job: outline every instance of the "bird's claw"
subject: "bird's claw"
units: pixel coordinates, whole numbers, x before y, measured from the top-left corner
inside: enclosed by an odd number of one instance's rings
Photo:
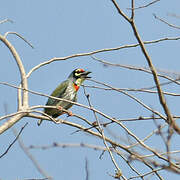
[[[73,113],[70,111],[65,111],[67,112],[62,112],[62,114],[66,114],[65,113],[69,116],[73,116]],[[61,111],[63,111],[63,107],[61,106],[57,106],[57,109]]]
[[[64,109],[60,106],[57,106],[57,109],[61,111]]]
[[[68,116],[73,116],[73,113],[70,111],[67,112]]]

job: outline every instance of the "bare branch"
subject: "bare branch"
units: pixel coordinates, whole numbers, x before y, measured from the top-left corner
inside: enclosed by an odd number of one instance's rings
[[[28,111],[20,111],[13,113],[5,115],[6,116],[1,116],[0,119],[0,121],[4,119],[9,118],[15,116],[19,114],[26,113],[30,112]]]
[[[130,88],[116,88],[121,91],[138,92],[147,93],[155,94],[159,93],[157,91],[149,90],[150,89],[145,87],[140,89]],[[85,87],[91,88],[104,90],[107,91],[113,91],[113,89],[111,88],[107,88],[96,86],[92,86],[86,85]],[[175,93],[167,92],[164,91],[165,96],[166,95],[173,96],[180,96],[180,94]],[[152,87],[155,88],[157,87]],[[152,88],[151,86],[150,88]]]
[[[1,134],[11,127],[26,115],[29,113],[26,112],[18,112],[17,114],[12,117],[3,124],[0,126],[0,134]]]
[[[140,104],[145,108],[157,115],[163,119],[166,120],[166,119],[162,114],[157,111],[154,110],[145,104],[135,97],[131,95],[124,91],[120,91],[120,90],[111,86],[107,84],[96,81],[91,79],[90,81],[92,81],[96,83],[100,84],[113,89],[114,90],[122,93],[126,95],[134,100]]]
[[[162,129],[167,126],[167,122],[166,124],[162,125],[157,129],[154,130],[148,135],[143,139],[140,141],[145,142],[147,140],[153,135],[159,132],[159,129]],[[129,146],[128,148],[131,148],[140,144],[139,143],[138,141],[137,143],[135,143]]]
[[[86,180],[89,180],[89,174],[88,161],[86,157],[85,162],[85,168],[86,176]]]
[[[31,48],[34,48],[32,44],[29,42],[21,35],[16,32],[6,32],[4,36],[6,39],[9,34],[13,34],[17,36],[27,43]]]
[[[131,8],[126,8],[129,10],[135,9],[134,10],[145,8],[154,4],[158,2],[159,1],[161,0],[155,0],[145,5],[137,7]]]
[[[162,106],[167,117],[167,120],[164,120],[171,125],[178,134],[180,134],[180,129],[174,120],[168,107],[162,90],[160,84],[157,74],[156,68],[155,68],[149,55],[145,47],[145,45],[141,38],[139,34],[136,26],[133,19],[130,20],[128,19],[122,14],[120,9],[116,2],[114,4],[119,13],[123,18],[129,22],[133,30],[135,36],[137,40],[140,45],[142,52],[144,55],[152,72],[155,84],[156,84],[158,92],[159,100]],[[115,2],[115,0],[111,0],[114,2]]]
[[[123,18],[129,22],[131,21],[131,19],[123,13],[121,9],[120,10],[119,6],[115,0],[111,0],[114,5],[116,8],[118,12]]]
[[[135,22],[131,23],[134,33],[140,45],[142,51],[145,57],[152,72],[154,80],[156,84],[158,92],[160,102],[162,106],[163,107],[168,119],[167,118],[167,123],[174,124],[174,121],[170,111],[166,103],[166,100],[165,100],[163,92],[161,88],[159,80],[157,74],[156,70],[149,55],[148,54],[148,53],[145,47],[143,42],[142,41],[140,36],[134,23]],[[177,126],[177,132],[179,132],[180,134],[180,129],[179,131]]]
[[[28,85],[26,75],[25,70],[20,57],[13,45],[7,40],[4,36],[0,35],[0,41],[1,41],[8,47],[12,54],[18,66],[20,72],[21,78],[22,88],[24,89],[28,89]],[[24,90],[23,91],[23,97],[22,102],[23,102],[22,104],[24,107],[25,108],[29,107],[28,106],[28,92]],[[20,106],[19,108],[21,108]]]
[[[180,15],[178,15],[174,13],[167,13],[167,17],[168,16],[174,17],[180,19]]]
[[[131,65],[119,64],[110,63],[110,62],[100,59],[94,56],[91,56],[93,60],[100,62],[106,65],[111,66],[126,68],[127,69],[141,71],[147,73],[152,74],[151,70],[145,67],[139,67]],[[172,82],[178,85],[180,85],[179,81],[178,83],[177,81],[180,79],[179,77],[176,79],[175,80],[167,76],[160,74],[158,74],[156,75],[162,78],[167,79]]]
[[[2,24],[8,22],[13,23],[13,21],[9,19],[5,19],[1,21],[0,20],[0,24]]]
[[[97,145],[82,143],[62,143],[64,144],[55,142],[50,145],[37,145],[39,146],[33,145],[31,145],[27,148],[30,149],[40,149],[45,150],[53,148],[74,148],[76,147],[89,148],[94,150],[107,151],[107,149],[105,147]]]
[[[130,95],[124,91],[120,90],[122,89],[111,87],[113,86],[108,85],[104,83],[99,82],[91,79],[92,80],[89,80],[102,85],[112,89],[113,90],[120,92],[128,96],[133,99],[147,109],[161,117],[161,118],[165,119],[165,117],[158,112],[154,110],[148,106],[143,103],[139,100],[131,95]],[[114,118],[111,118],[105,114],[98,110],[76,102],[74,102],[60,98],[58,98],[51,96],[40,93],[34,91],[28,90],[30,92],[34,94],[35,94],[48,97],[54,99],[61,100],[67,102],[69,102],[78,106],[94,111],[99,114],[109,119],[109,117],[111,121]],[[33,106],[35,107],[30,107],[29,110],[31,110],[35,108],[42,108],[45,106]],[[13,85],[9,85],[11,86],[17,88],[19,88]],[[4,83],[2,84],[8,85],[10,84],[6,83]],[[27,113],[27,111],[22,111],[23,113]]]
[[[130,45],[126,45],[113,48],[102,49],[98,50],[85,53],[74,54],[69,56],[61,57],[57,58],[53,58],[49,60],[39,64],[31,69],[28,73],[27,76],[28,79],[32,73],[41,67],[42,67],[56,61],[61,61],[77,57],[88,56],[90,56],[98,53],[107,52],[116,51],[121,49],[130,48],[136,47],[140,45],[138,44],[134,44]],[[180,37],[171,38],[167,38],[168,37],[159,39],[155,40],[149,41],[144,41],[144,44],[149,44],[158,43],[163,41],[174,40],[180,40]]]
[[[41,167],[37,161],[29,151],[29,150],[24,144],[21,138],[18,138],[18,142],[20,147],[27,156],[32,162],[33,164],[42,176],[43,176],[47,179],[52,180],[52,176],[51,178]],[[15,136],[17,136],[17,132],[15,128],[12,128],[12,130]]]
[[[102,136],[103,142],[105,146],[106,147],[108,152],[109,152],[110,157],[118,173],[117,172],[119,179],[122,175],[122,174],[121,170],[116,162],[110,149],[105,139],[104,130],[102,128],[98,118],[95,111],[93,111],[93,112],[96,122],[98,129],[98,130]],[[90,100],[90,96],[88,93],[87,95],[84,87],[84,94],[86,95],[90,108],[91,108],[93,107]]]
[[[10,149],[13,145],[18,139],[20,135],[28,123],[26,123],[21,129],[17,135],[16,133],[16,138],[14,140],[8,147],[5,152],[1,155],[0,156],[1,159],[5,154],[7,154]]]
[[[155,14],[152,15],[156,18],[154,19],[157,19],[164,23],[173,28],[180,29],[180,26],[177,26],[169,23],[161,18],[160,18]]]
[[[154,172],[158,172],[159,171],[164,170],[164,168],[157,168],[159,169],[155,169],[147,173],[145,173],[142,175],[130,177],[129,180],[133,179],[140,178],[147,176],[154,173]],[[162,180],[163,180],[163,179],[162,178]]]
[[[134,0],[131,0],[131,19],[134,19],[134,14],[135,16],[134,10],[134,5],[135,7],[134,3],[135,4]]]

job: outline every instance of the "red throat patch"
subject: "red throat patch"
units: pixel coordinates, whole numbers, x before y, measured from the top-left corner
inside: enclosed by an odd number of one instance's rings
[[[79,90],[79,86],[77,84],[73,83],[75,90],[78,91]]]

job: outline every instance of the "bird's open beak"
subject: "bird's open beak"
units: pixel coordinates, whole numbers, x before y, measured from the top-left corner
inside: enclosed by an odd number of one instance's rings
[[[92,78],[87,75],[91,73],[90,71],[86,71],[82,73],[81,76],[82,77],[86,79],[88,78]]]

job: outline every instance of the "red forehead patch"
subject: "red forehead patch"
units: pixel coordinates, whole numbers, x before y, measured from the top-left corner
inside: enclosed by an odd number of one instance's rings
[[[81,72],[84,72],[84,69],[77,69]]]

